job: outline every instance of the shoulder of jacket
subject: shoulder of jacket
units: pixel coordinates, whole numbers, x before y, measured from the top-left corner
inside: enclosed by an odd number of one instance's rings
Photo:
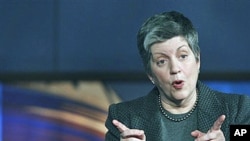
[[[123,111],[125,110],[127,112],[139,112],[143,111],[149,107],[155,107],[155,103],[156,104],[158,103],[153,101],[155,101],[157,97],[156,94],[157,96],[155,89],[153,89],[153,90],[149,92],[150,93],[144,96],[142,96],[132,100],[120,102],[120,103],[113,104],[109,107],[111,107],[117,110]]]

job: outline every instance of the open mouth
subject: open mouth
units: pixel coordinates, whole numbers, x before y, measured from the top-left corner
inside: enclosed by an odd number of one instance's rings
[[[182,82],[185,82],[181,80],[177,80],[173,82],[172,85],[176,88],[182,88],[182,87],[184,83]]]
[[[177,85],[182,83],[184,81],[180,80],[177,80],[173,82],[172,85]]]

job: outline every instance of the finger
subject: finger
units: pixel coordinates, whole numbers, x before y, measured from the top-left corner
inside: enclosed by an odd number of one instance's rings
[[[225,115],[221,115],[214,123],[214,124],[211,128],[210,130],[212,131],[216,130],[220,130],[221,126],[223,123],[225,119]]]
[[[191,134],[195,139],[195,141],[205,141],[212,140],[216,138],[216,133],[212,132],[210,132],[206,134],[198,130],[194,130],[196,131],[191,132]]]
[[[209,141],[215,139],[216,139],[217,135],[215,134],[217,133],[212,132],[208,133],[200,137],[200,138],[198,139],[204,141],[202,140],[206,141]]]
[[[198,131],[200,130],[196,130],[192,132],[191,131],[191,135],[195,138],[201,137],[201,136],[205,134],[205,133]]]
[[[124,138],[133,138],[142,139],[146,136],[145,135],[143,130],[134,129],[130,129],[128,130],[127,130],[121,133],[121,137]]]
[[[113,120],[112,122],[117,128],[120,132],[125,132],[123,131],[130,129],[123,124],[117,120]]]

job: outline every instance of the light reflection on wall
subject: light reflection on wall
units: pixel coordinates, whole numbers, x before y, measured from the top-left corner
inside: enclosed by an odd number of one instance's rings
[[[108,94],[113,100],[117,100],[112,102],[119,102],[119,98],[114,93],[105,91],[106,88],[99,82],[80,83],[76,85],[71,83],[66,83],[71,86],[66,87],[63,82],[55,83],[57,87],[53,86],[53,92],[49,93],[51,89],[51,84],[38,83],[32,83],[32,85],[25,83],[23,83],[18,86],[2,85],[3,89],[2,93],[3,97],[2,126],[3,140],[10,141],[14,140],[23,141],[90,141],[103,141],[106,131],[104,124],[106,119],[108,106],[110,101],[106,96]],[[65,91],[65,88],[73,93],[63,94],[57,94],[61,91]],[[78,98],[78,100],[74,100],[73,96]],[[81,87],[80,92],[76,89]],[[84,102],[87,98],[88,102]],[[98,95],[98,100],[95,96]],[[84,90],[88,89],[88,91]],[[92,95],[92,99],[90,95]]]

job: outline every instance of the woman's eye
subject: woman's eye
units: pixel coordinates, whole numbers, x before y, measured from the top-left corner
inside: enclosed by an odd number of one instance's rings
[[[183,59],[187,58],[188,55],[181,55],[180,58]]]
[[[162,65],[166,63],[166,60],[159,60],[158,62],[157,60],[157,65]]]

